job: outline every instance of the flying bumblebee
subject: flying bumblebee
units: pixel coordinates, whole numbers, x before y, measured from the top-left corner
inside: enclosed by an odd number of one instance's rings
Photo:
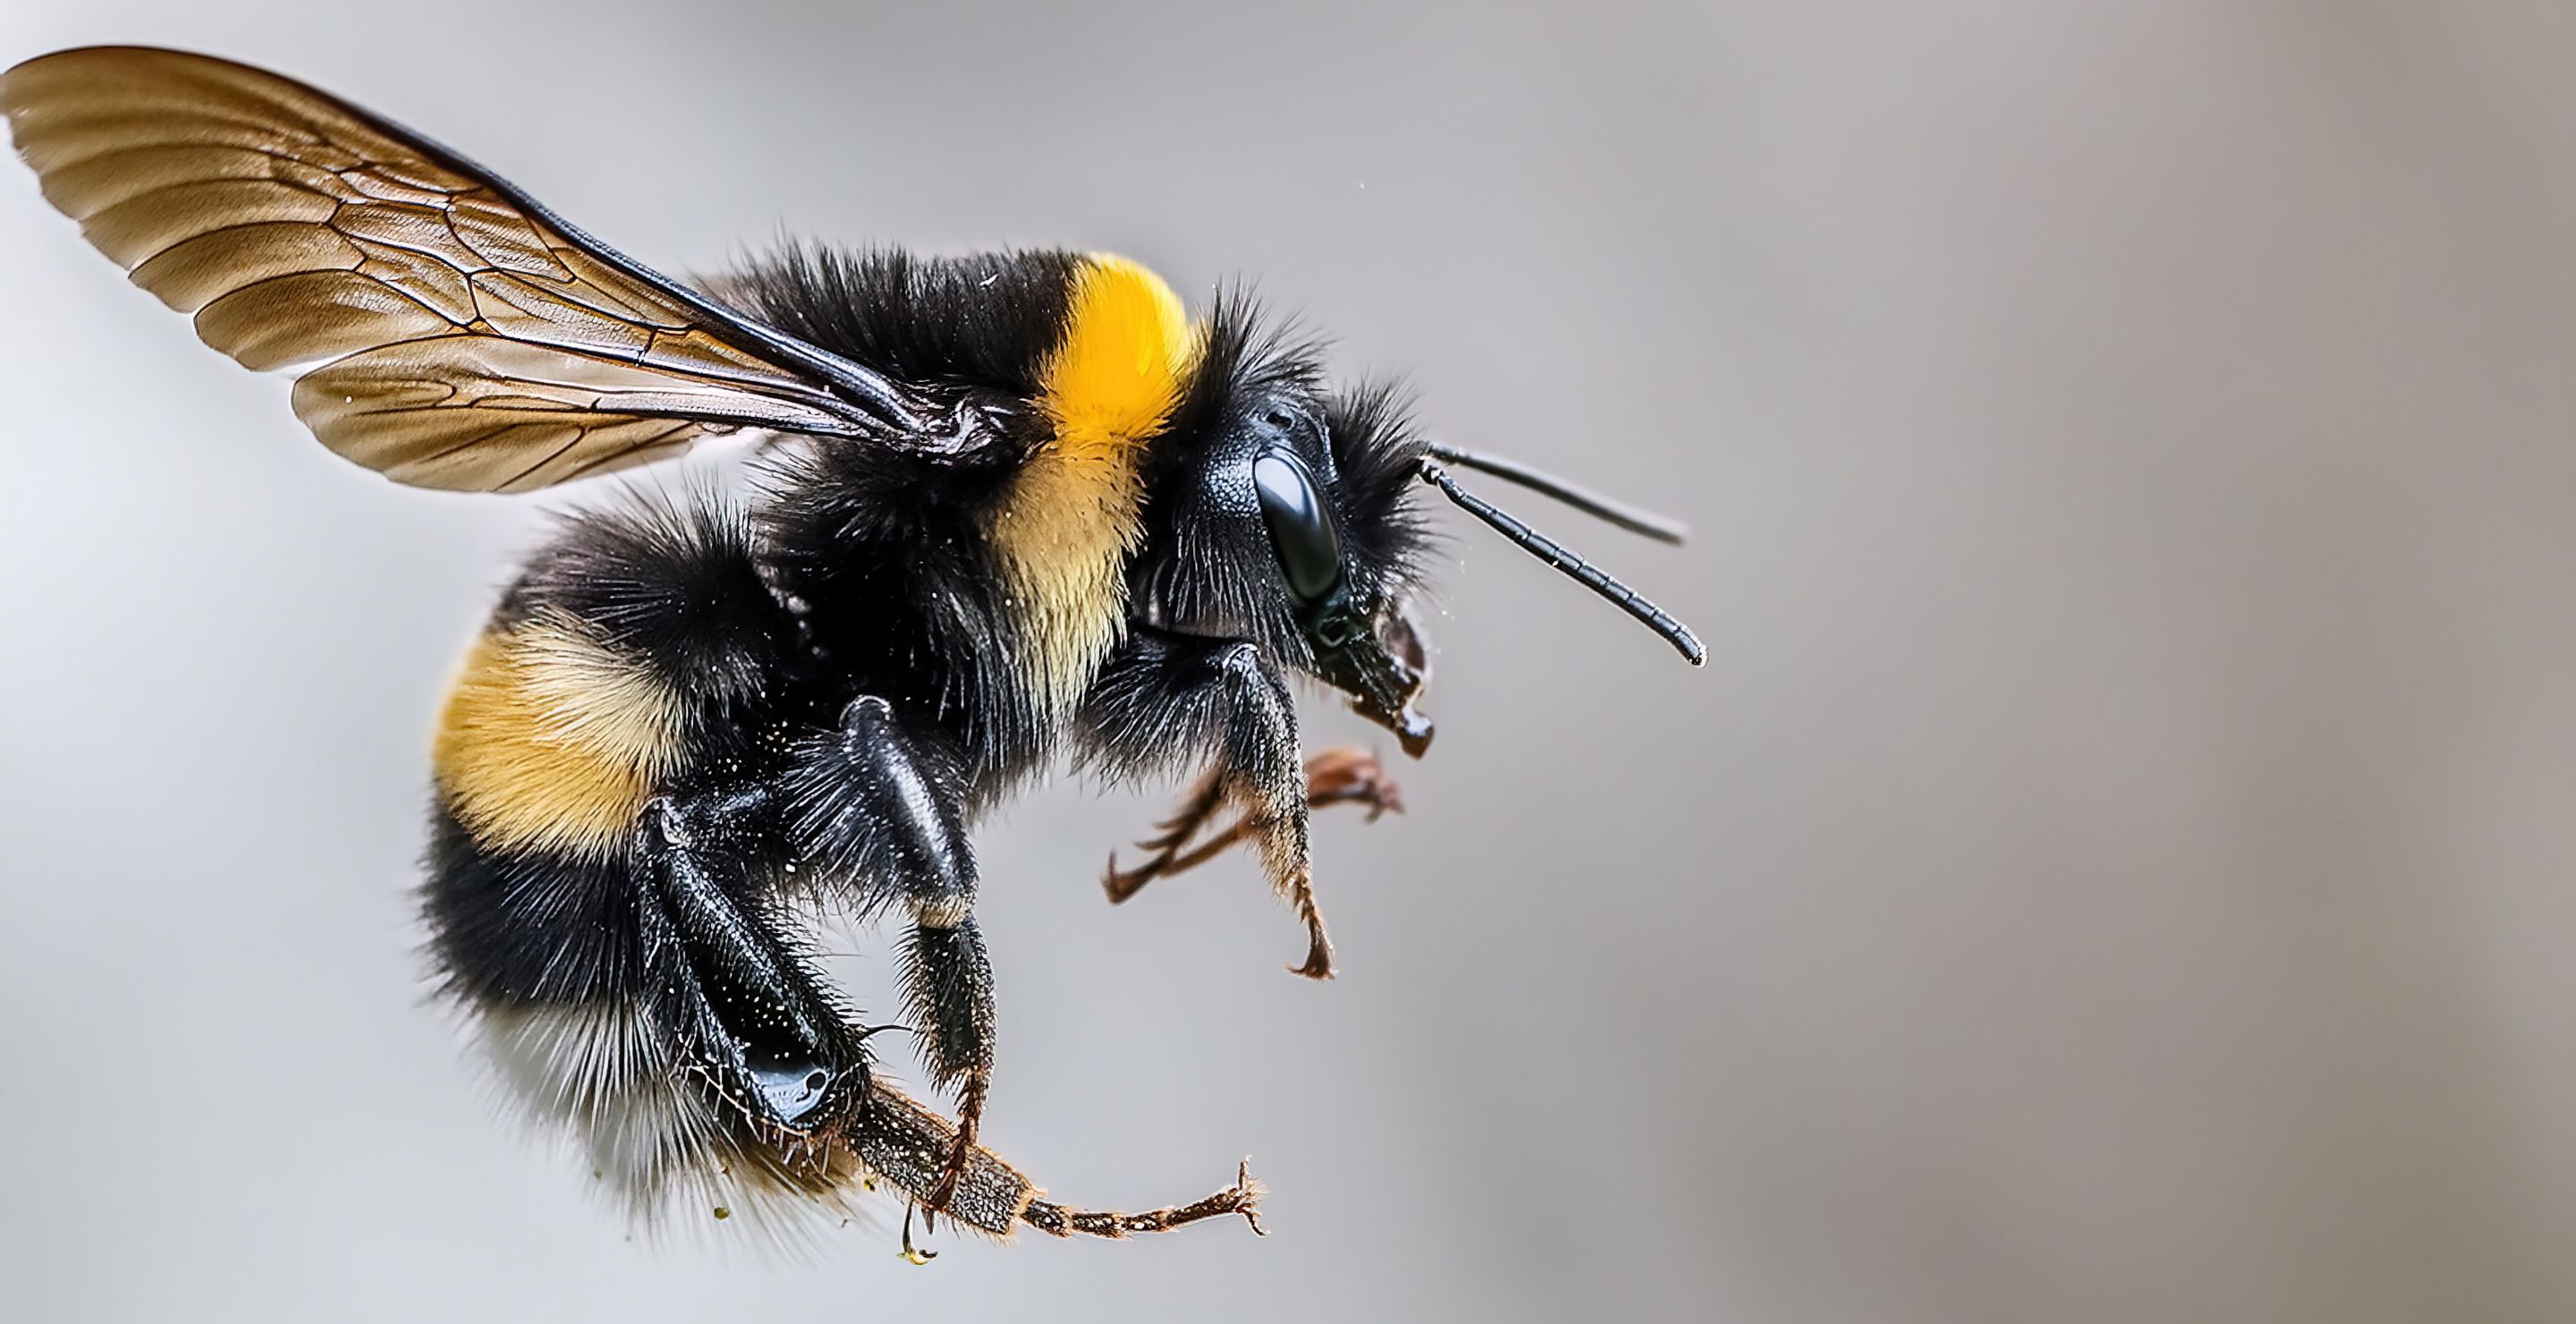
[[[1306,928],[1302,976],[1329,978],[1334,954],[1310,885],[1309,808],[1340,801],[1395,808],[1395,789],[1365,750],[1303,756],[1288,677],[1319,679],[1419,757],[1433,729],[1414,706],[1427,664],[1413,615],[1427,539],[1416,497],[1426,485],[1653,629],[1696,665],[1704,650],[1683,626],[1581,559],[1460,487],[1450,469],[1482,470],[1667,542],[1679,528],[1511,463],[1424,440],[1386,389],[1330,390],[1315,347],[1280,332],[1238,295],[1193,318],[1155,274],[1123,258],[1048,250],[937,258],[792,246],[696,289],[639,265],[456,152],[299,83],[233,62],[167,50],[92,47],[35,58],[0,75],[0,108],[47,198],[211,345],[253,369],[301,367],[291,405],[324,446],[402,484],[521,493],[677,454],[699,438],[741,430],[769,437],[747,509],[716,495],[625,496],[572,516],[527,563],[468,652],[436,727],[424,909],[441,990],[466,1011],[523,1101],[582,1140],[597,1170],[639,1212],[685,1204],[782,1226],[840,1217],[880,1179],[920,1210],[999,1237],[1019,1226],[1120,1238],[1256,1209],[1250,1177],[1195,1203],[1132,1215],[1062,1206],[977,1142],[995,1060],[994,977],[976,921],[975,821],[1053,766],[1112,780],[1201,774],[1142,862],[1105,878],[1112,900],[1242,842]],[[953,1124],[872,1070],[868,1026],[814,963],[818,912],[873,916],[898,909],[906,1020]]]

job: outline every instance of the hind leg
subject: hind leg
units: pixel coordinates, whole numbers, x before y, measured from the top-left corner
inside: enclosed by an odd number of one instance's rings
[[[723,796],[657,797],[645,805],[637,830],[638,916],[645,974],[644,989],[660,1024],[677,1040],[681,1063],[757,1132],[778,1141],[801,1141],[855,1112],[869,1085],[863,1039],[764,906],[740,884],[744,855],[759,834],[750,819],[762,798],[754,791]]]

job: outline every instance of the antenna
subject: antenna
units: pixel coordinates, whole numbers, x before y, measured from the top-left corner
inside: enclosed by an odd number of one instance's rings
[[[1420,462],[1420,472],[1425,481],[1441,489],[1449,499],[1515,543],[1631,615],[1670,643],[1691,665],[1703,665],[1707,650],[1688,628],[1608,574],[1488,502],[1462,489],[1450,475],[1429,457]]]
[[[1437,459],[1490,474],[1541,493],[1630,532],[1673,545],[1683,544],[1688,527],[1678,520],[1636,508],[1585,489],[1517,461],[1433,442],[1426,445],[1427,453]]]

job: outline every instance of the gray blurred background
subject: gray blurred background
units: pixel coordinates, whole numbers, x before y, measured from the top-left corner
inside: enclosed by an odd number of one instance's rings
[[[0,189],[0,1315],[10,1319],[772,1319],[2567,1320],[2576,1309],[2576,436],[2576,10],[2422,3],[1568,6],[955,9],[768,3],[290,5],[23,0],[0,11],[0,62],[103,39],[195,47],[295,73],[452,142],[657,266],[702,270],[784,231],[943,250],[1053,242],[1136,255],[1196,300],[1234,273],[1338,335],[1347,367],[1407,371],[1437,429],[1686,513],[1700,537],[1677,554],[1529,509],[1699,627],[1714,655],[1701,673],[1539,567],[1457,520],[1429,761],[1404,769],[1409,818],[1321,827],[1320,883],[1346,973],[1326,987],[1287,976],[1302,939],[1240,859],[1111,910],[1096,873],[1166,798],[1047,791],[982,835],[1005,1037],[989,1139],[1067,1199],[1148,1205],[1205,1191],[1246,1151],[1276,1188],[1267,1242],[1228,1225],[1137,1244],[957,1245],[927,1270],[898,1262],[890,1230],[850,1229],[808,1264],[630,1237],[570,1160],[520,1136],[420,997],[410,899],[429,723],[448,668],[548,504],[405,491],[329,456],[288,415],[283,383],[241,373],[88,248],[9,162]],[[847,975],[878,990],[887,963],[865,942]]]

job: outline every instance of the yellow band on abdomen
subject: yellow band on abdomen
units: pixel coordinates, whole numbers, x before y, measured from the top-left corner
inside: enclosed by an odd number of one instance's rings
[[[432,751],[436,781],[452,813],[487,848],[553,850],[600,858],[617,852],[642,805],[682,762],[680,703],[670,684],[634,660],[617,654],[569,619],[540,618],[486,633],[472,648],[444,709]]]

